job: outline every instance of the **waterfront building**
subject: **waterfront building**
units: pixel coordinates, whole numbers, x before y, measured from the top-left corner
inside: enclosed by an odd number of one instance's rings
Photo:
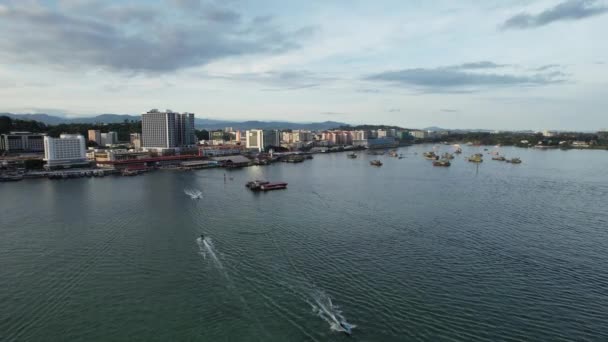
[[[179,147],[185,146],[189,146],[196,145],[195,126],[195,117],[193,113],[183,113],[181,114],[177,114],[176,118],[177,134],[177,143]]]
[[[281,132],[278,130],[264,130],[263,133],[263,139],[262,139],[264,151],[270,147],[273,146],[275,147],[280,146],[280,136]]]
[[[369,132],[367,131],[362,130],[352,131],[353,139],[354,140],[365,140],[369,138]]]
[[[61,134],[60,138],[44,137],[44,159],[46,162],[46,168],[49,169],[59,167],[68,167],[87,164],[86,147],[85,139],[82,135],[70,134]]]
[[[105,133],[100,133],[101,139],[101,146],[109,146],[114,145],[118,143],[117,133],[115,132],[109,132]]]
[[[542,133],[544,137],[553,137],[559,134],[558,133],[557,131],[548,130],[544,130]]]
[[[261,130],[247,130],[245,135],[246,137],[246,148],[249,149],[255,149],[259,151],[260,152],[262,151],[264,147],[263,140],[263,131]]]
[[[428,133],[427,131],[417,130],[413,130],[409,132],[410,135],[417,139],[424,139],[428,138]]]
[[[184,146],[196,145],[196,140],[194,132],[194,114],[190,113],[185,113],[181,114],[168,110],[161,112],[156,109],[154,109],[146,113],[142,114],[142,144],[143,148],[161,150],[178,148]]]
[[[102,145],[102,143],[101,132],[98,130],[88,130],[88,141],[92,141],[96,143],[98,146]]]
[[[5,151],[9,153],[22,152],[40,152],[44,151],[44,144],[43,140],[46,134],[33,133],[27,132],[11,132],[9,133],[0,135],[0,150]]]
[[[388,134],[386,130],[379,129],[378,128],[376,137],[379,138],[384,138],[388,136]]]
[[[221,156],[241,154],[241,153],[245,152],[245,147],[240,145],[221,145],[217,146],[198,146],[198,155],[202,157],[213,156]]]

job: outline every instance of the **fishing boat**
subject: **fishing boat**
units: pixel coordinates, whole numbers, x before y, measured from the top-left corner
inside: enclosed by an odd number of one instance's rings
[[[518,164],[522,163],[521,159],[519,158],[514,158],[506,160],[507,163]]]
[[[379,160],[373,160],[369,163],[373,166],[378,166],[378,167],[383,165],[381,161]]]
[[[451,164],[449,160],[447,159],[442,159],[434,161],[433,162],[433,166],[444,167],[449,167]]]
[[[479,163],[483,162],[483,155],[481,153],[477,153],[472,156],[471,155],[468,159],[469,162]]]

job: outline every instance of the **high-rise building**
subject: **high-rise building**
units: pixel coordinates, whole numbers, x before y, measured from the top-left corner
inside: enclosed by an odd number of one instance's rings
[[[246,137],[246,148],[249,149],[256,149],[261,152],[264,149],[263,132],[262,130],[247,130],[245,135]]]
[[[88,130],[88,141],[92,141],[96,143],[98,145],[102,145],[101,132],[98,130]]]
[[[44,137],[44,150],[45,154],[44,159],[47,163],[46,168],[63,167],[85,164],[87,163],[86,154],[86,144],[85,139],[82,135],[68,134],[61,134],[60,138]]]
[[[264,130],[263,133],[263,147],[266,151],[269,147],[273,146],[275,147],[280,146],[280,142],[281,132],[278,130]]]
[[[44,151],[44,146],[43,139],[45,136],[45,134],[32,133],[28,132],[11,132],[8,134],[4,134],[0,135],[0,150],[8,152],[39,152]]]
[[[116,132],[109,132],[105,133],[100,133],[101,139],[101,143],[100,145],[104,146],[108,146],[117,144],[118,143],[117,134]]]
[[[193,113],[184,113],[180,114],[177,114],[177,119],[176,124],[178,132],[177,137],[178,138],[177,143],[178,146],[190,146],[196,144],[195,127],[195,118]]]
[[[142,141],[141,134],[139,133],[131,133],[130,136],[130,143],[134,146],[132,147],[138,149],[142,147]]]
[[[157,149],[168,149],[192,145],[196,144],[195,127],[195,118],[193,113],[186,113],[180,114],[167,109],[164,113],[154,109],[142,115],[142,145],[144,148]]]

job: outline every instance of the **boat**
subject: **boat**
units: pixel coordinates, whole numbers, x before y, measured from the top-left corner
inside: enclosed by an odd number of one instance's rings
[[[455,158],[454,155],[447,152],[445,153],[440,157],[443,159],[451,160]]]
[[[357,158],[357,154],[353,152],[354,153],[350,153],[346,156],[349,158],[353,159]]]
[[[398,157],[398,154],[396,150],[393,150],[389,152],[389,156],[394,157]]]
[[[438,160],[439,158],[439,156],[435,154],[434,150],[429,152],[427,152],[423,153],[423,155],[426,159],[431,160]]]
[[[288,184],[289,183],[279,182],[273,183],[266,181],[251,181],[246,184],[246,185],[250,190],[255,191],[268,191],[273,190],[286,189]]]
[[[270,183],[271,182],[259,180],[253,180],[255,181],[250,181],[246,183],[246,187],[251,189],[255,188],[259,188],[262,184],[263,185]]]
[[[352,334],[352,328],[350,324],[340,321],[339,324],[342,329],[341,331],[345,334],[349,336],[353,335]]]
[[[370,163],[370,165],[374,166],[378,166],[378,167],[383,165],[381,161],[379,160],[372,160]]]
[[[521,159],[519,158],[514,158],[506,160],[507,163],[518,164],[522,163]]]
[[[483,155],[481,153],[477,153],[472,156],[471,155],[468,159],[469,162],[479,163],[483,162]]]
[[[504,156],[496,155],[492,157],[492,160],[501,161],[506,161],[506,158]]]
[[[447,159],[442,159],[434,161],[433,162],[433,166],[444,167],[449,167],[451,164],[449,160]]]

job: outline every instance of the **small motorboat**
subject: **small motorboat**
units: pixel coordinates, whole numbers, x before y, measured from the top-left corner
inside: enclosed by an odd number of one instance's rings
[[[352,334],[352,328],[349,323],[343,322],[339,322],[340,327],[343,329],[342,332],[349,336],[353,335]]]
[[[200,237],[203,241],[205,238],[204,234],[201,234]]]

